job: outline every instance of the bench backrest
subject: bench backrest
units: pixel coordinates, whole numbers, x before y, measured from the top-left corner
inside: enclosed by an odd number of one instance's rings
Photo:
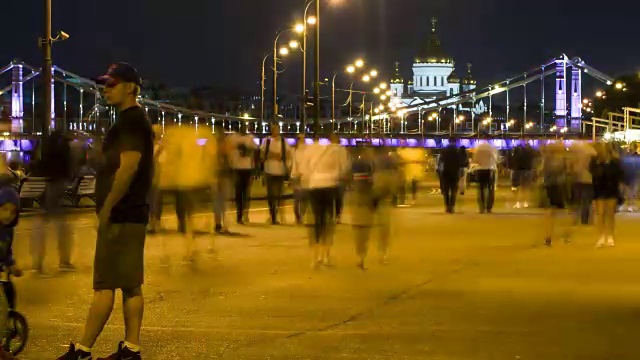
[[[46,178],[32,177],[25,180],[20,188],[20,198],[35,198],[39,197],[43,195],[46,187]]]
[[[95,192],[95,181],[96,181],[94,176],[86,176],[81,178],[80,182],[77,189],[77,195],[93,195]]]

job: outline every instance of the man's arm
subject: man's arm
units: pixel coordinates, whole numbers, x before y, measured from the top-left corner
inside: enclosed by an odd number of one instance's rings
[[[127,192],[134,176],[138,168],[141,157],[141,153],[133,150],[122,151],[120,155],[120,166],[116,172],[112,186],[103,206],[103,211],[110,213],[112,208],[118,203]]]

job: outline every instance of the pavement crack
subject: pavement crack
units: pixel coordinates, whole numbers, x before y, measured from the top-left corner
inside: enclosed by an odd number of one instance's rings
[[[370,308],[351,315],[344,319],[318,328],[306,330],[294,331],[287,335],[280,338],[280,340],[288,340],[298,338],[309,334],[329,332],[350,324],[374,312],[398,302],[406,298],[412,293],[423,287],[433,283],[436,279],[434,276],[421,282],[384,297],[380,303]],[[231,349],[226,353],[220,355],[223,357],[231,354],[230,353],[258,345],[267,342],[271,343],[275,340],[254,341],[244,346],[239,346],[234,349]],[[470,264],[456,261],[454,268],[438,279],[455,275]]]

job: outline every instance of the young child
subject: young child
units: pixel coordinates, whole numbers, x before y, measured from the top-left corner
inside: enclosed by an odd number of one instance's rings
[[[12,245],[14,237],[15,227],[17,225],[19,217],[19,195],[13,185],[13,176],[9,173],[8,168],[0,166],[0,268],[3,278],[0,278],[0,282],[5,283],[8,272],[18,277],[23,273],[17,268],[13,256]],[[4,285],[0,294],[0,334],[5,334],[7,323],[7,316],[9,309],[9,305]],[[13,359],[13,355],[4,351],[0,346],[0,360]],[[5,171],[1,170],[8,169]]]

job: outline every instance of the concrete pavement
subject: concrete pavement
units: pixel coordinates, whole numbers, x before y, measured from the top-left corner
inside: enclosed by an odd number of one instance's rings
[[[618,246],[610,249],[594,249],[595,237],[591,228],[579,229],[570,245],[558,244],[549,249],[542,246],[540,210],[513,211],[501,203],[494,215],[477,215],[474,199],[464,198],[461,207],[463,214],[444,215],[437,196],[422,196],[417,205],[394,210],[392,257],[388,267],[376,264],[375,242],[369,271],[357,270],[349,225],[339,225],[334,252],[336,268],[311,271],[305,229],[291,225],[267,227],[265,210],[252,212],[253,225],[232,228],[244,234],[236,237],[198,237],[202,250],[214,239],[221,258],[214,260],[203,256],[197,268],[181,266],[182,239],[173,232],[147,238],[145,295],[147,300],[143,334],[143,356],[147,359],[451,359],[640,359],[640,349],[635,345],[640,292],[638,259],[637,216],[625,214],[618,217]],[[66,344],[80,336],[91,296],[91,266],[95,240],[92,216],[79,214],[69,218],[75,229],[77,272],[42,279],[31,276],[16,280],[19,308],[29,319],[33,334],[23,359],[51,359],[63,352]],[[106,331],[95,346],[95,355],[103,356],[111,352],[123,336],[121,307],[118,303]],[[33,218],[21,222],[14,248],[20,264],[29,264],[28,244]],[[160,268],[163,240],[172,259],[170,268]],[[51,238],[48,264],[55,265],[55,244]],[[209,217],[200,216],[196,225],[203,229],[210,225]],[[175,221],[169,219],[167,226],[175,229]],[[294,220],[289,208],[288,220]]]

